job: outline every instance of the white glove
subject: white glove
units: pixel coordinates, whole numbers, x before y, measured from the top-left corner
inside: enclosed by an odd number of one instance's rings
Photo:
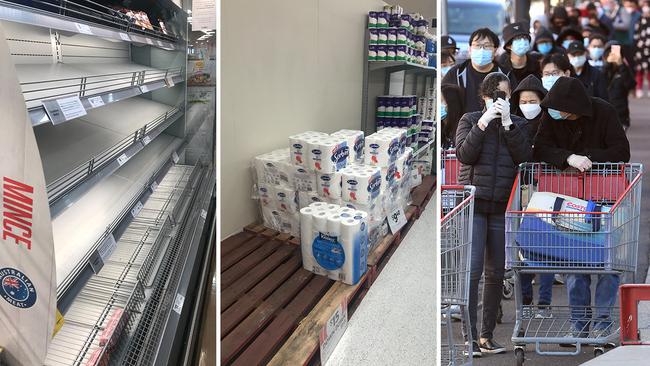
[[[497,111],[500,113],[502,123],[503,127],[507,127],[511,125],[512,125],[512,123],[510,115],[510,103],[506,100],[499,98],[495,104],[496,104]]]
[[[478,122],[478,126],[481,130],[485,131],[491,121],[497,118],[499,118],[499,115],[497,109],[497,104],[493,103],[485,112],[480,118]]]
[[[590,159],[585,156],[578,155],[574,154],[573,154],[567,158],[567,161],[569,165],[583,172],[590,169],[592,167],[592,163]]]

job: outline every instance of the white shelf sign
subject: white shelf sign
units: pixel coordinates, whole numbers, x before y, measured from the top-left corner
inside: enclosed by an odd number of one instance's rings
[[[195,31],[208,30],[212,30],[216,29],[216,0],[192,0],[192,30]]]
[[[142,141],[144,145],[145,146],[149,144],[151,140],[150,136],[146,135],[148,136],[145,136],[142,140]]]
[[[407,222],[406,217],[402,208],[399,208],[391,213],[388,217],[388,221],[389,227],[392,233],[394,234],[398,232]]]
[[[175,84],[172,76],[169,76],[165,78],[165,81],[167,85],[167,87],[171,87],[170,88],[175,86]]]
[[[96,97],[92,97],[88,98],[88,102],[90,103],[93,108],[97,108],[105,105],[105,104],[101,96],[94,96]]]
[[[182,311],[184,303],[185,298],[182,294],[178,293],[176,296],[173,307],[173,311],[180,315]]]
[[[107,258],[113,253],[117,245],[115,238],[113,234],[110,234],[104,241],[100,246],[98,249],[98,252],[103,262],[106,262]]]
[[[151,191],[154,192],[155,192],[158,187],[158,183],[154,181],[150,186]]]
[[[117,161],[120,166],[124,165],[129,159],[129,157],[125,154],[123,154],[117,158]]]
[[[83,34],[93,35],[93,33],[91,29],[88,25],[77,23],[75,23],[75,25],[78,31]]]
[[[321,365],[325,365],[330,356],[347,328],[348,323],[347,302],[345,298],[339,305],[326,324],[322,327],[319,338],[320,344],[320,357]]]
[[[141,211],[143,207],[143,205],[139,200],[133,208],[132,207],[131,213],[134,218],[136,218]]]
[[[66,121],[83,116],[87,114],[87,113],[79,97],[76,96],[58,99],[56,101]]]
[[[178,156],[177,152],[174,151],[172,155],[172,159],[175,164],[177,164],[179,160],[179,156]]]
[[[141,93],[143,93],[144,94],[149,92],[149,89],[147,85],[141,85],[139,86]]]
[[[125,41],[130,42],[131,40],[129,36],[127,35],[129,34],[123,33],[119,33],[120,38]]]

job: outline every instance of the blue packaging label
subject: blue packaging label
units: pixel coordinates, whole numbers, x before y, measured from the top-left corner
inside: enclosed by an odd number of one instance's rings
[[[369,181],[368,188],[367,186],[368,191],[370,194],[371,198],[375,198],[379,195],[380,191],[381,183],[381,176],[379,172],[377,172]]]
[[[354,145],[355,159],[358,160],[362,158],[363,156],[363,152],[365,144],[365,139],[363,135],[359,135],[356,140]]]
[[[313,256],[320,266],[327,270],[335,270],[341,268],[345,262],[345,253],[342,245],[338,242],[338,238],[321,233],[314,239],[312,247]]]
[[[334,151],[331,158],[332,162],[335,163],[337,171],[346,167],[347,165],[347,159],[350,153],[349,148],[346,142],[343,142],[335,147]]]
[[[397,172],[397,168],[395,164],[391,164],[387,169],[386,180],[387,185],[390,186],[396,181]]]
[[[389,159],[390,161],[394,161],[396,159],[397,155],[400,150],[400,143],[398,139],[393,139],[390,144],[388,150]]]

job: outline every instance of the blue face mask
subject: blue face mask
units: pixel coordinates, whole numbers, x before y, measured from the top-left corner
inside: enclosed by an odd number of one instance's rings
[[[521,38],[513,41],[512,44],[511,48],[512,52],[516,54],[518,56],[522,56],[526,54],[529,51],[530,47],[530,42],[526,39]]]
[[[567,117],[563,117],[560,112],[554,109],[548,108],[548,112],[551,117],[556,120],[565,120],[568,116]]]
[[[441,103],[440,106],[440,120],[444,120],[446,118],[447,114],[447,107],[446,105]]]
[[[553,47],[552,43],[547,42],[545,43],[541,43],[537,45],[538,50],[541,54],[545,55],[549,54]]]
[[[444,66],[442,67],[441,68],[441,72],[443,77],[448,73],[451,68],[451,66]]]
[[[483,49],[472,49],[471,52],[471,62],[481,67],[489,64],[492,62],[492,58],[493,54],[492,51],[487,50]]]
[[[561,76],[556,76],[550,75],[552,76],[546,76],[542,77],[542,83],[544,88],[548,91],[550,90],[555,83],[559,78]]]
[[[569,45],[571,44],[572,40],[567,40],[565,39],[562,43],[562,47],[566,49],[568,49]]]
[[[604,53],[604,48],[598,47],[591,47],[593,48],[589,48],[589,53],[590,59],[594,60],[598,60],[601,59]]]
[[[586,48],[587,48],[589,44],[589,38],[585,38],[583,39],[583,43],[585,47]]]

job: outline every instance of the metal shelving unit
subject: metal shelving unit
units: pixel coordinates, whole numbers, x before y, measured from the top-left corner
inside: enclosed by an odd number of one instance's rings
[[[186,267],[192,257],[201,258],[203,246],[195,239],[207,228],[205,212],[214,193],[214,180],[210,163],[185,164],[185,152],[200,120],[193,111],[189,126],[186,114],[187,15],[169,0],[156,0],[151,6],[170,18],[163,19],[168,28],[141,29],[118,11],[89,0],[40,0],[15,2],[0,0],[0,24],[4,31],[35,133],[45,172],[50,209],[57,267],[57,307],[64,317],[64,325],[52,340],[46,365],[153,364],[161,342],[177,338],[179,323],[168,327],[167,322],[157,323],[157,331],[142,332],[152,319],[167,319],[175,309],[168,304],[158,304],[157,296],[169,297],[172,290],[178,291],[191,267]],[[62,101],[72,99],[78,113],[69,114]],[[144,342],[149,347],[134,360],[132,351]]]

